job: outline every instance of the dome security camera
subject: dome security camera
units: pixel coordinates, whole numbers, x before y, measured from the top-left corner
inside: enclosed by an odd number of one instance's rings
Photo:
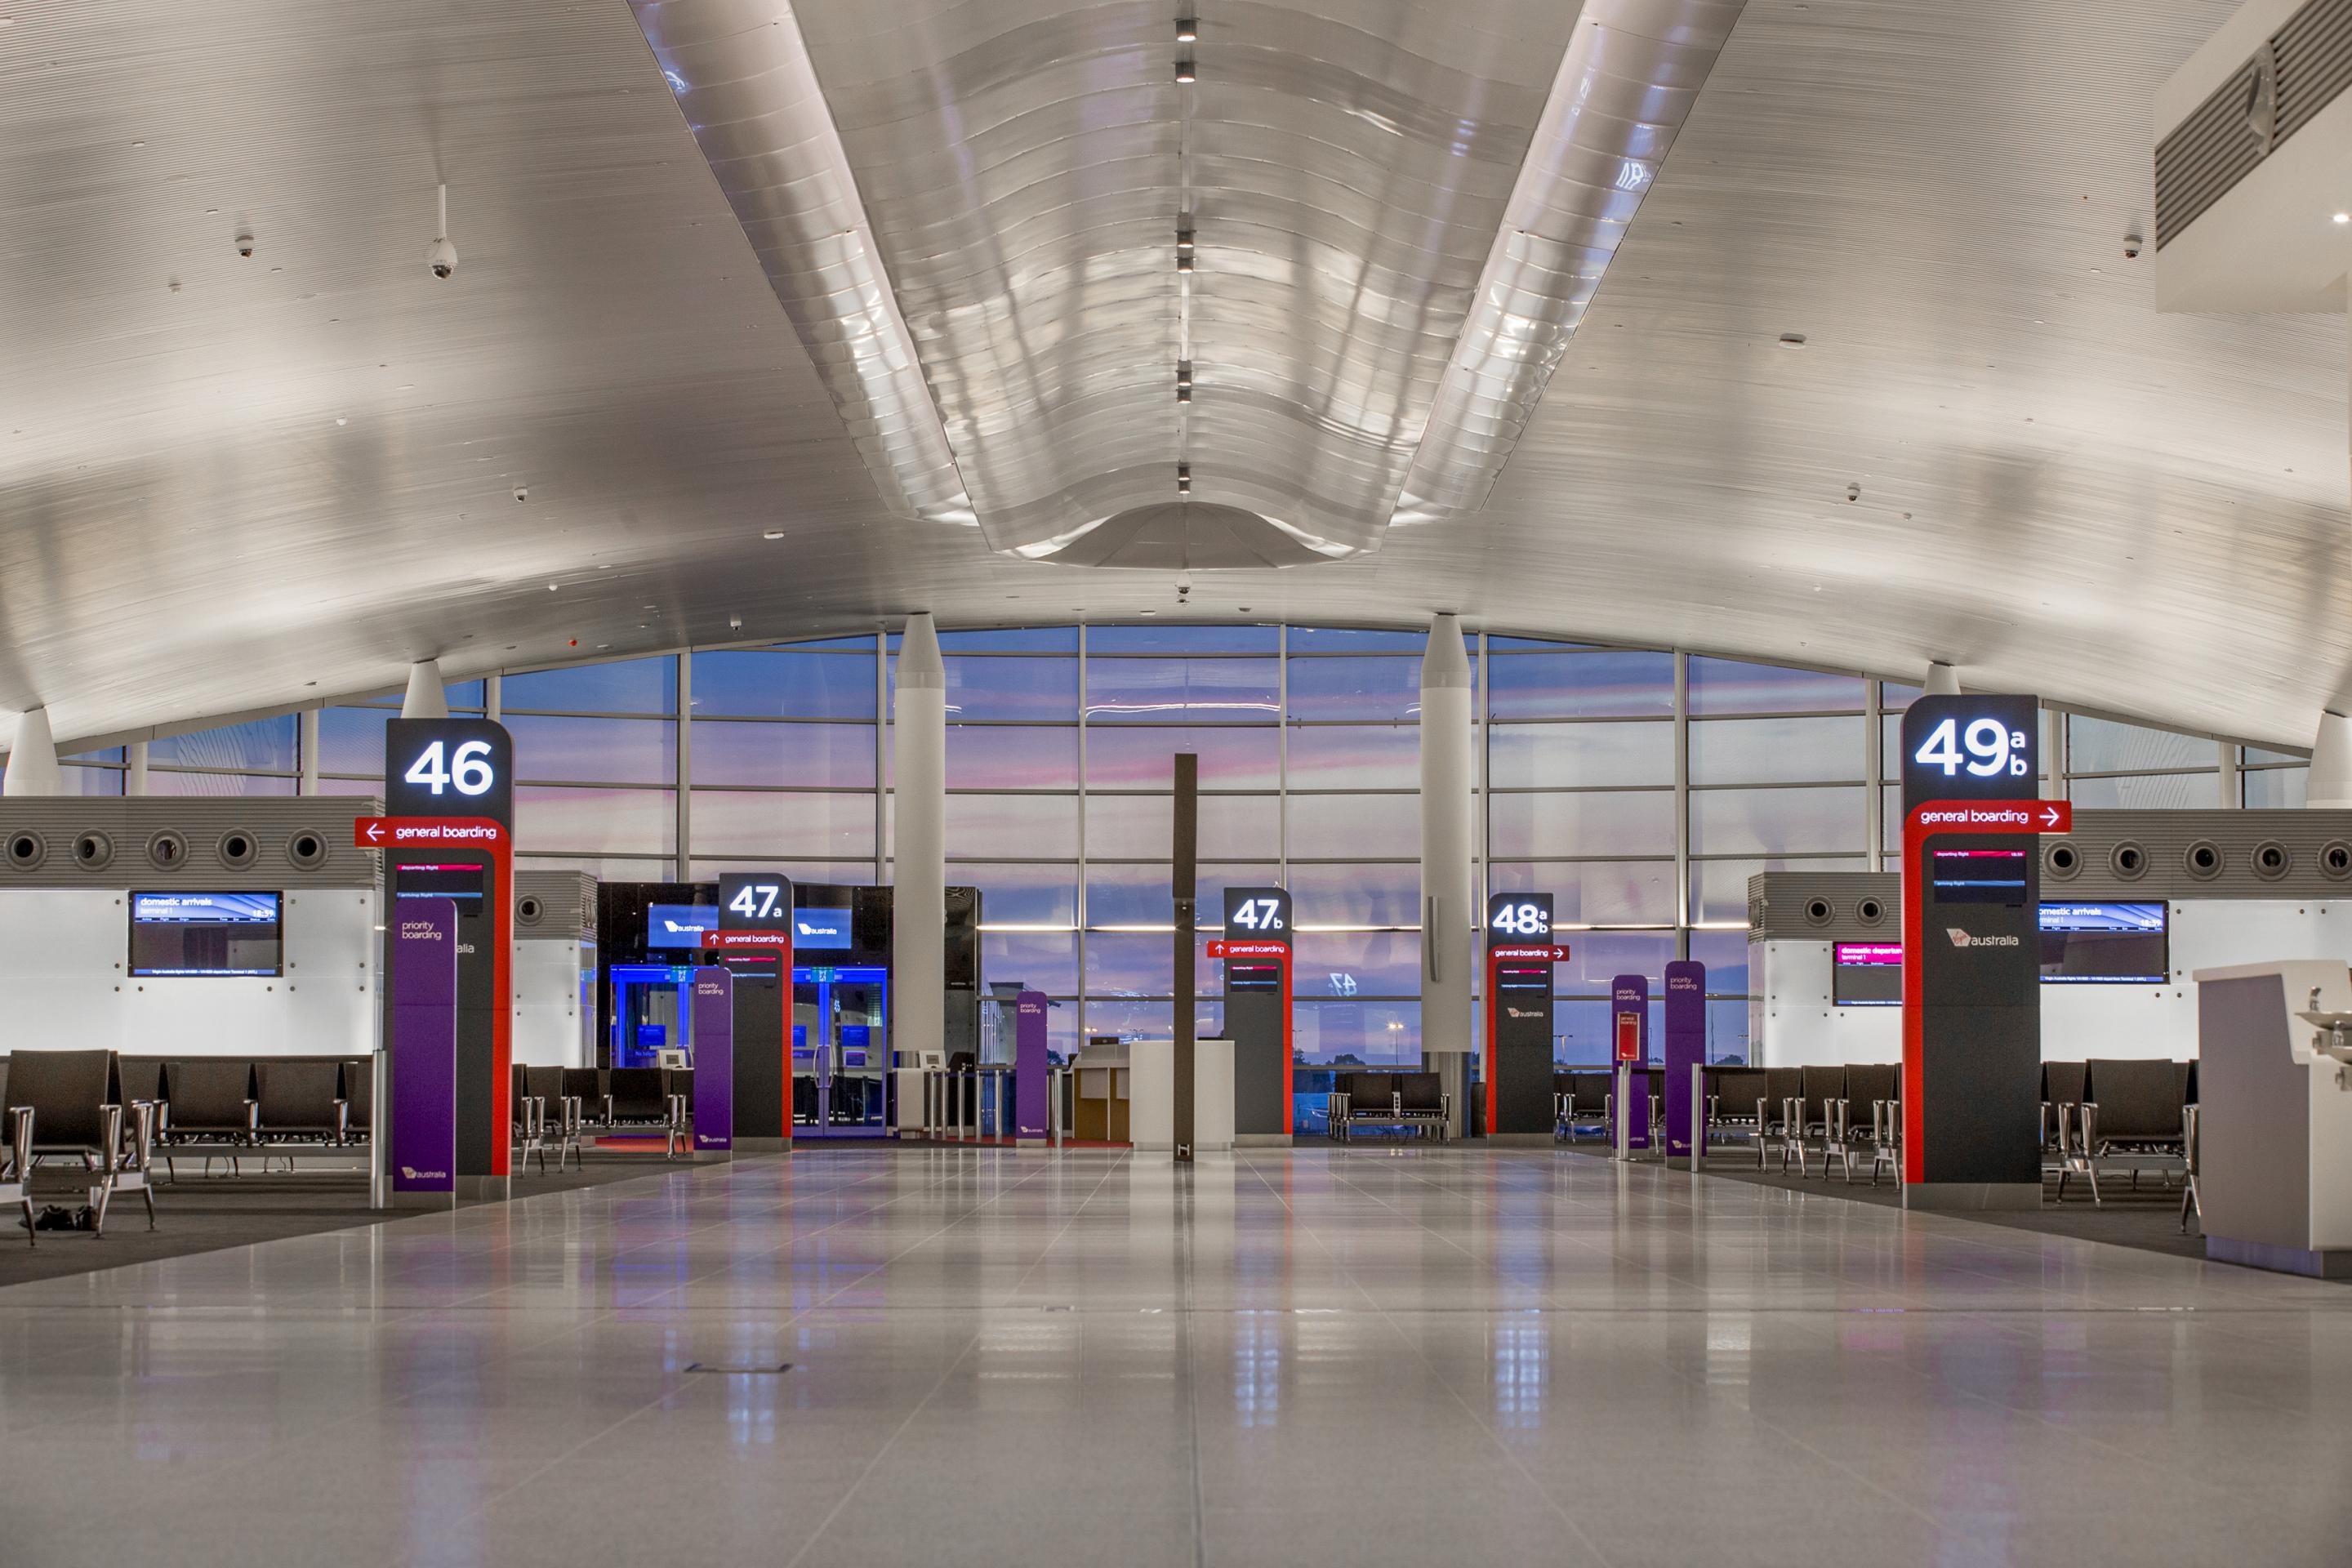
[[[236,238],[236,246],[238,256],[243,258],[251,258],[255,253],[256,243],[253,236],[249,230],[240,230]]]
[[[427,248],[425,260],[435,279],[446,280],[453,275],[457,266],[457,250],[448,237],[446,186],[445,183],[437,187],[438,225],[436,237]]]
[[[2140,255],[2144,246],[2144,238],[2138,232],[2126,235],[2123,244],[2125,258],[2136,258]]]

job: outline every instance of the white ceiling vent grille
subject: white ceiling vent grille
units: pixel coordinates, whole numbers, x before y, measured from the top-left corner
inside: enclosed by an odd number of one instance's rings
[[[2352,83],[2352,0],[2312,0],[2287,21],[2249,61],[2158,144],[2156,154],[2157,242],[2160,249],[2254,169],[2274,148],[2309,122]]]

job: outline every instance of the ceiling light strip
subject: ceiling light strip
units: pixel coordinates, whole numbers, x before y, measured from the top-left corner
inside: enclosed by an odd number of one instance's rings
[[[797,18],[786,0],[630,0],[632,10],[698,142],[887,506],[898,515],[971,526],[978,521],[886,270],[847,158],[815,75]]]
[[[1441,521],[1481,507],[1507,461],[1617,247],[1744,6],[1745,0],[1588,0],[1555,79],[1392,516],[1394,526]]]

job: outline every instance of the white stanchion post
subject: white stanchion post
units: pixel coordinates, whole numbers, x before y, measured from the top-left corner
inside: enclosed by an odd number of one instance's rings
[[[1692,1067],[1690,1148],[1690,1169],[1695,1172],[1701,1170],[1704,1155],[1704,1144],[1706,1122],[1704,1068],[1702,1064],[1694,1063]]]
[[[1614,1113],[1612,1117],[1613,1159],[1622,1163],[1630,1159],[1629,1135],[1631,1107],[1629,1096],[1631,1089],[1630,1068],[1621,1061],[1614,1068],[1615,1079],[1612,1105]]]

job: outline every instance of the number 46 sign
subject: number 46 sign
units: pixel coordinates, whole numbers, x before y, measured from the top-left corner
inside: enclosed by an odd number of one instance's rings
[[[480,719],[392,720],[386,723],[385,814],[394,816],[480,816],[512,826],[511,741],[501,724]]]

